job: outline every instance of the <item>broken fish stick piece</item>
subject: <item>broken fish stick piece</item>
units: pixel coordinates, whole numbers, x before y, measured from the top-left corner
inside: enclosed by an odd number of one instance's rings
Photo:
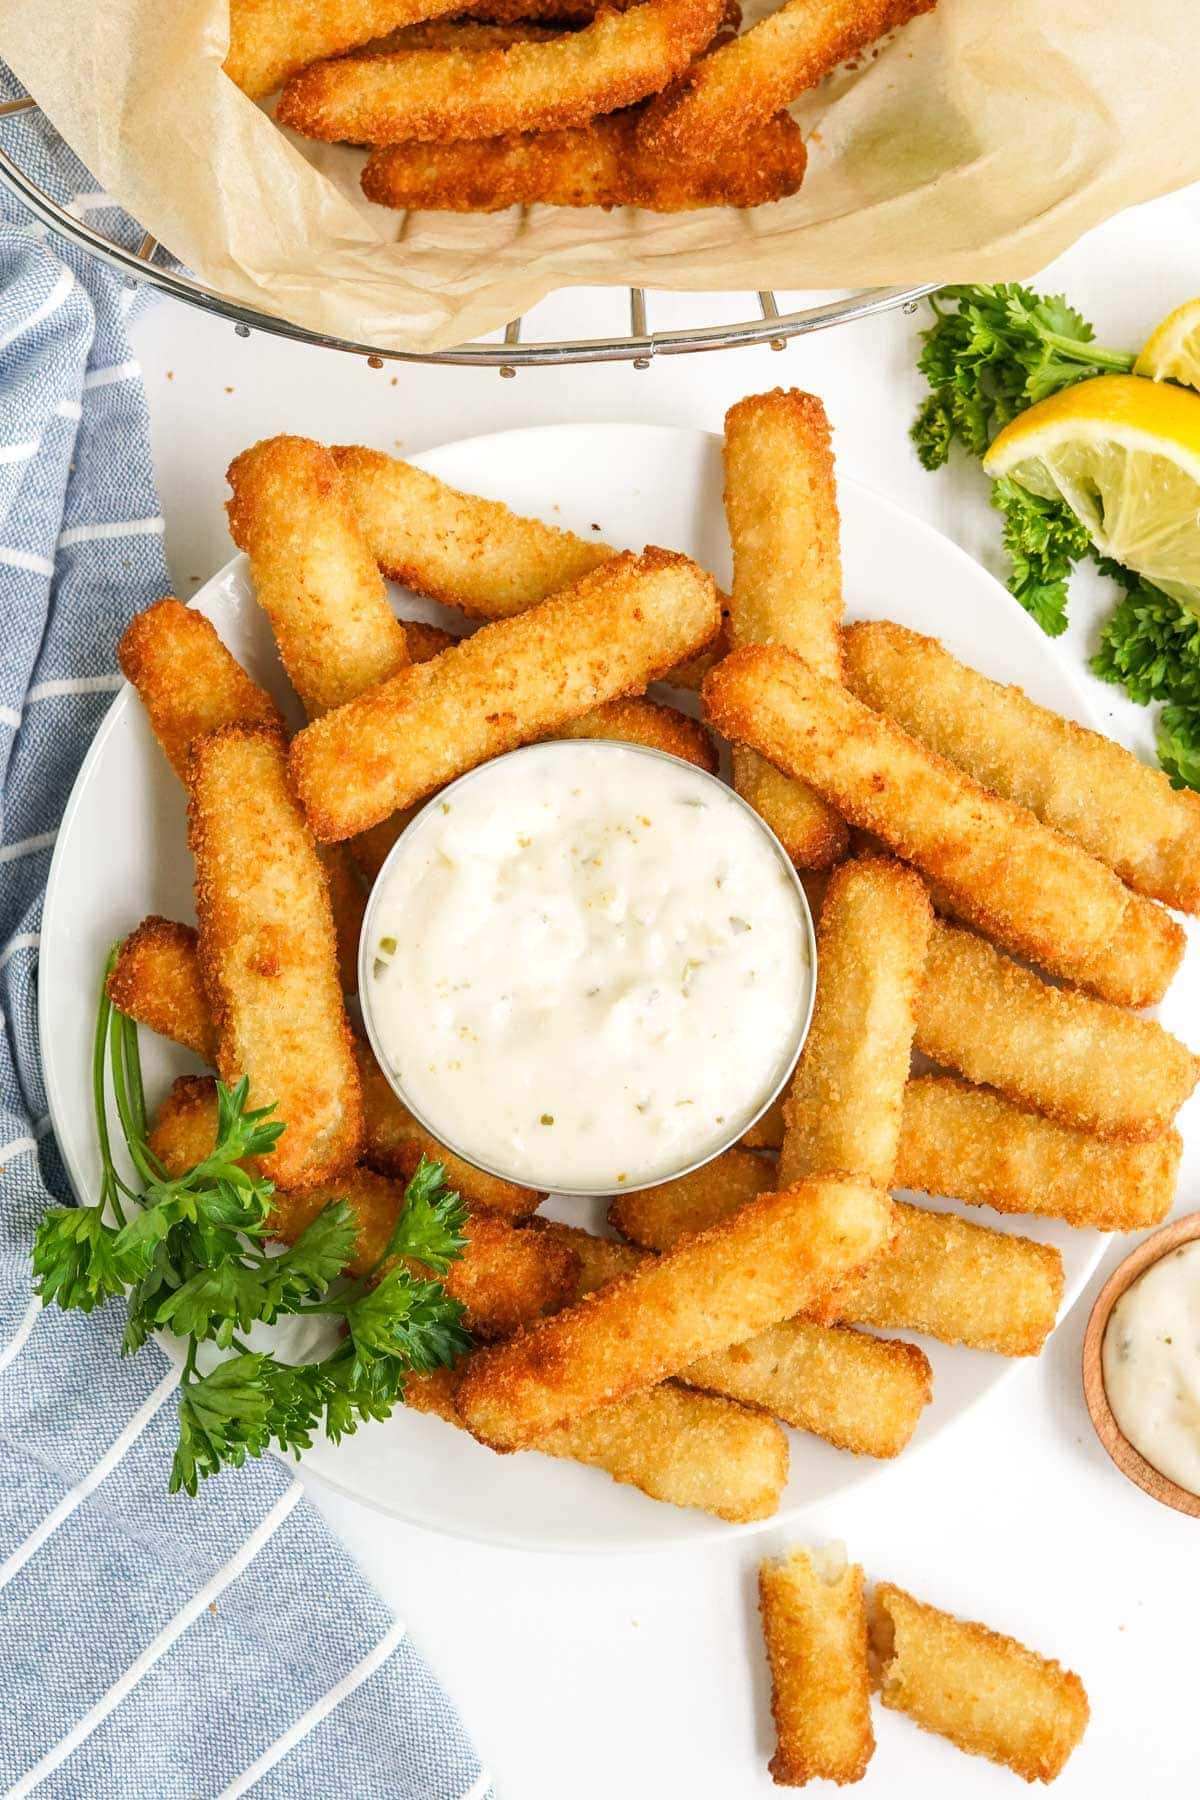
[[[156,738],[178,776],[186,783],[188,751],[193,740],[232,723],[263,724],[283,729],[283,719],[270,696],[242,669],[206,618],[174,599],[163,599],[134,617],[118,645],[118,664],[141,698]],[[342,848],[331,847],[321,853],[337,930],[339,964],[344,991],[354,993],[357,987],[357,947],[366,898]]]
[[[556,1426],[570,1424],[605,1403],[653,1385],[706,1354],[711,1354],[811,1305],[850,1271],[864,1266],[887,1246],[892,1233],[890,1201],[867,1184],[825,1179],[756,1198],[733,1215],[652,1262],[646,1262],[520,1338],[473,1361],[460,1394],[460,1408],[471,1431],[498,1449],[522,1448]]]
[[[725,13],[725,0],[647,0],[623,13],[604,10],[579,31],[556,34],[550,42],[518,43],[505,50],[420,50],[315,63],[288,80],[276,109],[277,121],[312,139],[373,145],[497,137],[507,133],[583,126],[595,117],[633,104],[672,82],[712,38]]]
[[[116,647],[119,667],[141,698],[155,736],[180,780],[186,780],[188,752],[192,741],[225,725],[236,723],[272,725],[283,730],[283,719],[271,697],[245,672],[220,639],[210,621],[175,598],[163,598],[134,616]]]
[[[777,1510],[788,1475],[788,1440],[778,1423],[761,1413],[711,1395],[701,1394],[668,1383],[610,1405],[569,1427],[548,1432],[533,1448],[545,1455],[598,1468],[619,1483],[634,1486],[649,1497],[675,1506],[697,1508],[734,1524],[769,1517]],[[433,1413],[460,1429],[466,1428],[457,1408],[459,1385],[475,1359],[469,1355],[455,1371],[439,1370],[432,1375],[408,1378],[404,1402],[417,1411]]]
[[[895,1185],[919,1192],[944,1195],[1001,1211],[1061,1218],[1073,1226],[1127,1232],[1159,1224],[1173,1205],[1182,1149],[1180,1134],[1170,1129],[1154,1139],[1130,1143],[1101,1139],[1018,1107],[995,1092],[948,1077],[919,1076],[906,1088]]]
[[[843,610],[839,520],[829,422],[819,398],[799,391],[777,389],[740,400],[726,413],[724,445],[724,505],[734,556],[728,632],[733,646],[754,642],[785,644],[834,680],[841,675],[840,625]],[[785,776],[748,748],[737,746],[733,758],[735,787],[775,831],[791,859],[800,867],[828,866],[845,854],[848,833],[843,819],[810,788]]]
[[[137,1023],[185,1047],[210,1065],[216,1064],[217,1036],[201,977],[195,928],[151,915],[123,940],[105,988],[109,999],[116,1008]]]
[[[286,1129],[263,1162],[264,1173],[283,1186],[299,1187],[328,1179],[357,1159],[362,1125],[359,1081],[337,967],[336,941],[328,891],[312,837],[290,791],[283,737],[269,727],[232,725],[193,743],[189,765],[189,838],[195,862],[200,965],[217,1032],[217,1070],[227,1085],[248,1078],[250,1106],[272,1106]]]
[[[1009,1356],[1038,1355],[1056,1322],[1065,1282],[1059,1250],[1024,1237],[988,1229],[949,1214],[894,1202],[898,1229],[889,1252],[831,1294],[816,1308],[823,1321],[914,1331],[943,1341]]]
[[[1004,1765],[1030,1782],[1055,1780],[1083,1735],[1089,1719],[1088,1697],[1078,1676],[1010,1638],[976,1622],[966,1621],[918,1600],[892,1583],[879,1583],[873,1594],[871,1636],[880,1664],[879,1694],[885,1708],[904,1713],[921,1727],[946,1738],[962,1750]]]
[[[932,911],[925,887],[916,873],[887,858],[867,858],[840,865],[831,875],[817,930],[818,983],[812,1021],[784,1107],[785,1128],[777,1179],[784,1188],[808,1175],[841,1171],[859,1175],[884,1188],[892,1186],[905,1087],[910,1067],[916,1002],[922,982]]]
[[[401,25],[461,9],[458,0],[324,0],[316,7],[307,0],[229,0],[229,49],[223,67],[225,73],[250,99],[258,100],[277,90],[287,78],[316,61],[348,51]]]
[[[446,1183],[457,1190],[471,1207],[483,1207],[508,1217],[522,1217],[534,1212],[544,1195],[478,1169],[439,1143],[414,1117],[396,1095],[367,1045],[356,1039],[355,1047],[362,1090],[364,1126],[362,1160],[381,1173],[410,1179],[423,1155],[444,1165]]]
[[[991,792],[780,646],[749,645],[734,652],[713,670],[703,685],[706,716],[728,737],[757,749],[786,772],[810,781],[855,827],[873,832],[896,854],[917,866],[949,899],[955,911],[1004,947],[1116,1004],[1142,1006],[1161,999],[1182,958],[1184,933],[1163,909],[1128,890],[1111,870],[1030,813]]]
[[[271,624],[283,664],[311,720],[403,669],[408,659],[404,626],[392,612],[382,577],[363,534],[335,460],[324,446],[303,438],[282,436],[264,440],[237,456],[226,474],[233,493],[226,508],[233,540],[248,557],[257,596]]]
[[[744,1342],[690,1364],[675,1378],[685,1384],[757,1407],[786,1424],[819,1436],[840,1449],[881,1458],[895,1457],[910,1440],[932,1393],[932,1372],[927,1358],[916,1346],[839,1327],[828,1327],[793,1318],[771,1327]],[[577,1299],[634,1268],[648,1253],[556,1222],[534,1220],[530,1228],[553,1237],[577,1253],[581,1266]]]
[[[1165,1131],[1200,1077],[1200,1059],[1156,1022],[1072,990],[1052,986],[973,933],[936,919],[929,942],[925,982],[917,1009],[916,1046],[932,1060],[1075,1129],[1117,1139],[1150,1139]]]
[[[411,667],[305,728],[294,741],[288,767],[317,837],[326,841],[354,835],[481,762],[554,732],[599,704],[638,692],[711,639],[720,622],[713,580],[685,557],[650,550],[616,557],[570,588],[518,617],[487,626],[431,662]]]
[[[1008,1355],[1037,1355],[1055,1322],[1065,1280],[1059,1251],[1027,1239],[897,1201],[893,1203],[897,1231],[885,1253],[805,1311],[821,1322],[915,1331],[948,1342]],[[620,1197],[610,1208],[610,1219],[632,1242],[657,1251],[668,1250],[685,1238],[737,1213],[745,1204],[740,1164],[737,1177],[722,1190],[719,1171],[703,1192],[683,1186],[691,1177]],[[737,1150],[726,1155],[761,1161]]]
[[[788,0],[779,10],[757,21],[739,37],[696,62],[686,77],[650,107],[643,131],[647,147],[664,156],[686,155],[740,136],[820,82],[837,67],[918,14],[932,10],[937,0]]]
[[[847,1563],[842,1546],[828,1546],[820,1550],[795,1549],[779,1560],[764,1560],[758,1569],[759,1604],[764,1641],[772,1680],[772,1705],[777,1747],[768,1767],[776,1785],[797,1787],[817,1778],[845,1784],[861,1780],[876,1744],[870,1714],[869,1638],[863,1569]]]
[[[680,1177],[613,1198],[607,1214],[612,1227],[634,1243],[656,1251],[669,1248],[686,1235],[701,1232],[761,1194],[777,1188],[775,1161],[735,1147]]]
[[[864,621],[847,628],[846,639],[846,683],[863,702],[887,714],[912,735],[989,787],[1081,843],[1139,893],[1189,913],[1200,911],[1200,794],[1172,787],[1168,777],[1110,739],[1035,703],[1018,687],[999,684],[956,658],[938,641],[887,621]]]
[[[703,725],[675,708],[645,698],[635,697],[611,701],[570,722],[555,733],[558,737],[576,739],[603,739],[657,749],[715,774],[720,764],[716,747]]]
[[[497,1215],[482,1209],[472,1211],[464,1229],[466,1248],[441,1279],[448,1293],[466,1308],[465,1325],[475,1336],[501,1338],[566,1304],[578,1286],[579,1258],[568,1244],[517,1229]],[[269,1222],[271,1239],[291,1245],[330,1202],[345,1200],[354,1215],[359,1232],[347,1270],[353,1276],[370,1272],[384,1255],[404,1199],[406,1184],[355,1166],[333,1180],[298,1191],[275,1188]],[[210,1078],[183,1077],[176,1081],[159,1107],[150,1140],[152,1150],[172,1177],[181,1175],[213,1152],[217,1123],[216,1086]],[[429,1275],[415,1261],[414,1273]]]

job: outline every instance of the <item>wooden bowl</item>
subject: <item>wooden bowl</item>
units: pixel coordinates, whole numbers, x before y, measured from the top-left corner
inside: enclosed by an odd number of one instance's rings
[[[1181,1245],[1200,1238],[1200,1213],[1193,1213],[1170,1222],[1144,1239],[1114,1271],[1097,1297],[1089,1319],[1083,1345],[1082,1364],[1084,1394],[1094,1427],[1105,1449],[1122,1473],[1151,1497],[1180,1512],[1200,1518],[1200,1497],[1170,1480],[1148,1462],[1124,1435],[1110,1408],[1103,1381],[1102,1346],[1111,1311],[1118,1300],[1144,1271]]]

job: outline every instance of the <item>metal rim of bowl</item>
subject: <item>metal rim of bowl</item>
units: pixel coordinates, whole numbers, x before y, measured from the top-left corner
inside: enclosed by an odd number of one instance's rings
[[[707,1165],[732,1148],[764,1116],[786,1088],[808,1036],[815,1004],[817,981],[817,944],[811,909],[800,877],[777,836],[749,803],[719,776],[655,747],[606,739],[557,739],[526,745],[476,765],[428,799],[395,842],[377,875],[368,898],[359,939],[358,994],[360,1012],[372,1054],[392,1090],[425,1131],[463,1161],[493,1177],[528,1189],[572,1197],[610,1198],[676,1180]],[[374,920],[388,869],[403,849],[405,840],[446,797],[486,772],[530,752],[560,751],[582,747],[598,748],[606,752],[621,752],[681,765],[717,785],[747,815],[772,848],[798,899],[810,974],[806,1004],[797,1023],[794,1041],[781,1065],[781,1074],[760,1105],[710,1151],[677,1167],[669,1168],[645,1180],[611,1186],[566,1184],[536,1180],[481,1160],[456,1142],[414,1104],[385,1057],[375,1028],[370,1001],[370,981],[374,960]]]
[[[757,290],[760,318],[715,325],[649,332],[646,317],[646,289],[628,287],[629,331],[609,337],[521,341],[523,319],[510,320],[501,343],[473,342],[430,353],[387,349],[321,332],[242,303],[191,276],[154,261],[161,245],[147,232],[133,251],[105,236],[52,200],[0,145],[0,180],[45,227],[124,275],[130,285],[145,283],[183,302],[231,321],[238,336],[246,338],[257,331],[366,358],[373,367],[390,362],[490,367],[510,377],[520,368],[631,360],[636,368],[648,368],[657,357],[768,344],[781,352],[789,339],[901,307],[914,310],[918,301],[941,284],[865,289],[797,311],[780,313],[774,291]],[[0,122],[39,111],[35,100],[27,96],[0,103]]]

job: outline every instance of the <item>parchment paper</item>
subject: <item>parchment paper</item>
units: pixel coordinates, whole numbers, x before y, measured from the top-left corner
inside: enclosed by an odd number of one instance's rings
[[[395,214],[368,204],[357,187],[362,152],[308,144],[279,128],[220,72],[228,35],[226,0],[0,0],[0,52],[100,183],[195,273],[238,300],[329,333],[393,349],[436,350],[472,339],[523,311],[557,286],[623,284],[678,290],[794,289],[1026,277],[1114,211],[1200,178],[1200,101],[1197,94],[1200,0],[942,0],[936,14],[915,20],[857,70],[840,72],[796,106],[812,152],[802,193],[751,213],[717,210],[673,216],[542,208],[485,216]]]

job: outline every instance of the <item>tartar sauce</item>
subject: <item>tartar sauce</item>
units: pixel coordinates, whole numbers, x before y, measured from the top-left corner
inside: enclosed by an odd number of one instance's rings
[[[1103,1380],[1110,1408],[1125,1437],[1155,1469],[1192,1494],[1200,1494],[1200,1241],[1194,1241],[1168,1253],[1143,1272],[1113,1307],[1104,1335],[1102,1354]]]
[[[603,1192],[657,1181],[715,1153],[742,1133],[787,1076],[808,1016],[812,978],[804,901],[774,839],[728,788],[688,763],[613,743],[557,742],[528,748],[483,766],[446,791],[406,830],[376,886],[367,920],[364,1008],[377,1053],[407,1104],[439,1139],[476,1164],[533,1186]]]

